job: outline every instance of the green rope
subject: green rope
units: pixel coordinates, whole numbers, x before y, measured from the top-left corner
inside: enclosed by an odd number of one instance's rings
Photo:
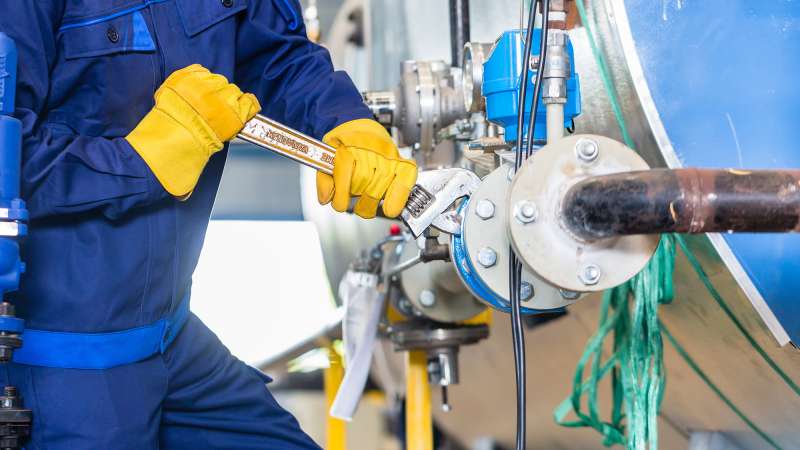
[[[757,434],[772,447],[775,449],[780,450],[781,448],[775,441],[754,423],[737,407],[733,403],[708,377],[680,344],[675,339],[663,323],[661,323],[662,332],[680,355],[695,372],[718,397],[744,422]]]
[[[627,283],[606,292],[603,299],[598,330],[589,341],[576,369],[572,395],[555,410],[554,417],[558,424],[568,427],[592,427],[604,436],[603,445],[622,445],[629,449],[658,449],[657,419],[665,385],[665,372],[663,362],[663,347],[657,315],[658,305],[672,301],[672,275],[674,271],[674,239],[670,236],[665,236],[645,269]],[[598,387],[601,381],[609,372],[612,376],[612,405],[611,420],[601,420],[598,408]],[[604,362],[602,354],[605,340],[613,333],[613,352]],[[563,420],[571,410],[578,419],[570,422]],[[584,373],[589,365],[589,376],[584,381]],[[586,396],[587,412],[581,407]]]
[[[696,256],[689,248],[685,240],[682,236],[676,236],[677,242],[701,281],[705,286],[707,290],[718,305],[750,344],[762,358],[787,385],[794,393],[800,396],[800,388],[778,365],[765,351],[757,342],[738,319],[719,292],[712,283]]]
[[[673,297],[674,244],[676,240],[713,298],[750,344],[794,392],[800,396],[800,389],[786,373],[776,364],[747,331],[715,288],[695,256],[681,236],[664,236],[654,257],[645,269],[630,281],[605,293],[601,310],[599,329],[589,341],[576,370],[572,395],[556,408],[554,415],[556,422],[566,427],[591,427],[603,434],[605,446],[619,444],[631,449],[657,449],[657,419],[664,392],[665,380],[663,354],[662,329],[670,342],[687,363],[720,399],[757,434],[777,450],[781,447],[729,400],[701,369],[658,319],[658,304],[671,302]],[[589,43],[608,97],[625,143],[632,148],[636,147],[630,136],[607,64],[599,50],[582,0],[576,0],[576,5],[587,34]],[[612,408],[610,421],[602,421],[597,410],[597,386],[608,373],[612,374]],[[602,361],[603,341],[614,331],[614,351],[607,361]],[[574,412],[578,420],[568,422],[563,420],[570,411]],[[581,410],[581,398],[587,396],[588,413]],[[590,360],[591,366],[588,378],[584,380],[584,368]],[[632,295],[633,307],[629,304]]]

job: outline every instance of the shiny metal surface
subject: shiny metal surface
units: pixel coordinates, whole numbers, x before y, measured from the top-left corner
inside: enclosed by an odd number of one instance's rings
[[[401,216],[415,236],[420,236],[431,224],[445,233],[454,234],[460,232],[460,219],[455,215],[444,214],[458,199],[472,194],[480,184],[480,179],[472,172],[465,169],[451,168],[420,172],[416,184],[434,197],[433,201],[429,204],[419,214],[412,214],[408,207],[403,210]]]
[[[549,283],[565,290],[584,292],[597,292],[620,285],[638,273],[647,263],[657,247],[660,237],[640,235],[589,241],[583,241],[568,230],[562,220],[562,199],[573,185],[589,177],[636,170],[647,170],[647,165],[635,152],[618,142],[602,136],[590,135],[574,135],[547,145],[537,151],[516,174],[508,196],[507,217],[510,241],[517,255],[528,268]],[[513,206],[526,202],[536,204],[539,212],[537,220],[529,223],[517,219]],[[574,150],[583,139],[596,142],[599,148],[597,158],[588,162],[579,158]]]
[[[486,307],[475,299],[459,279],[452,264],[444,261],[433,261],[423,264],[415,264],[405,269],[399,276],[403,293],[419,315],[441,322],[453,323],[469,319],[480,314]],[[401,261],[413,260],[419,253],[419,249],[414,241],[402,245]],[[439,237],[439,243],[447,243],[449,238],[445,235]]]

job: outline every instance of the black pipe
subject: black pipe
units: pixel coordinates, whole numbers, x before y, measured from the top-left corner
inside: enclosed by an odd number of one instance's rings
[[[470,40],[470,23],[469,0],[449,0],[450,32],[451,30],[451,54],[453,67],[462,67],[464,55],[464,47]]]
[[[580,238],[589,241],[624,235],[667,233],[746,232],[800,232],[800,170],[772,170],[658,169],[592,177],[578,183],[569,189],[562,202],[562,221],[569,231]]]

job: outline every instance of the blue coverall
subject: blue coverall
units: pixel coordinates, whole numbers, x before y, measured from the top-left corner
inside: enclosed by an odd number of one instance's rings
[[[318,137],[343,122],[371,116],[347,75],[333,70],[327,51],[307,40],[298,0],[7,0],[0,3],[0,30],[15,39],[20,55],[16,117],[24,123],[22,191],[31,213],[30,232],[22,253],[28,267],[15,303],[28,328],[79,333],[122,331],[151,324],[173,313],[189,294],[191,275],[195,268],[226,157],[226,151],[213,156],[191,197],[185,202],[172,199],[124,138],[153,106],[153,93],[171,72],[197,62],[258,96],[266,115]],[[191,316],[173,342],[162,352],[137,362],[103,370],[85,370],[11,364],[0,380],[18,386],[35,415],[31,449],[303,449],[318,448],[300,429],[295,419],[277,404],[265,386],[268,378],[236,359],[196,317]]]

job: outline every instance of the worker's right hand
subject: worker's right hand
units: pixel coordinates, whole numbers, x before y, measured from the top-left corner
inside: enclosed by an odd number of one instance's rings
[[[155,106],[126,138],[148,165],[167,192],[179,198],[186,198],[194,189],[202,172],[210,157],[224,147],[224,143],[235,137],[249,120],[260,111],[259,101],[251,94],[244,94],[236,85],[232,84],[223,76],[211,73],[208,69],[196,64],[174,72],[155,93]]]

